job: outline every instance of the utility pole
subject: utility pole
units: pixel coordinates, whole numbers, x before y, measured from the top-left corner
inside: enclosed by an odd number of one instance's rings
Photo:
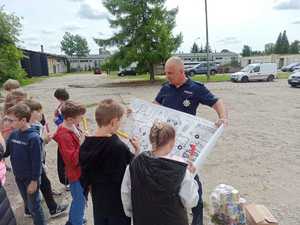
[[[210,77],[210,72],[209,57],[209,44],[208,29],[208,20],[207,5],[207,0],[205,0],[205,7],[206,23],[206,44],[207,60],[207,77],[208,81]]]

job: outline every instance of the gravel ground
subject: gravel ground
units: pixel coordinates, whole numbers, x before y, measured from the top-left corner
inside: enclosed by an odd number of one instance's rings
[[[300,128],[300,89],[288,87],[286,80],[279,80],[271,83],[263,82],[242,84],[226,82],[222,83],[210,83],[206,86],[218,96],[224,99],[229,112],[229,126],[216,145],[215,150],[208,158],[202,170],[201,176],[203,183],[205,202],[209,203],[209,195],[215,186],[221,183],[233,185],[249,203],[253,202],[266,205],[280,222],[281,225],[300,225],[300,198],[299,194],[300,186],[300,140],[299,136]],[[72,99],[88,105],[87,117],[92,130],[94,129],[93,116],[96,103],[100,100],[111,97],[128,105],[131,98],[135,97],[150,101],[153,100],[160,87],[159,85],[119,85],[118,80],[110,81],[104,76],[80,74],[48,79],[24,88],[27,92],[43,104],[45,114],[50,122],[53,118],[53,112],[57,104],[53,94],[55,89],[59,87],[66,87],[70,93]],[[60,202],[70,202],[70,195],[58,181],[56,169],[56,145],[53,141],[47,147],[47,158],[48,174],[55,190],[64,193],[56,199]],[[8,173],[8,179],[6,187],[13,206],[16,210],[18,215],[20,214],[22,202],[14,183],[12,173]],[[212,121],[216,120],[216,114],[209,107],[201,106],[198,110],[198,115]],[[63,225],[67,219],[67,215],[54,219],[48,219],[48,225]],[[87,213],[88,225],[93,224],[91,202],[89,202]],[[28,225],[32,224],[31,219],[21,219],[20,224]],[[206,206],[205,225],[210,224]],[[51,124],[51,131],[55,126]]]

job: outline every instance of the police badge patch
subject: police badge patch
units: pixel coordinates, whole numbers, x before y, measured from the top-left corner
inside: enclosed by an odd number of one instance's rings
[[[185,107],[189,107],[191,104],[190,100],[186,99],[183,101],[183,106]]]

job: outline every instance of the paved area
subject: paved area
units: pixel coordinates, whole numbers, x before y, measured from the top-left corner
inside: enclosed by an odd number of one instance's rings
[[[299,136],[300,130],[300,88],[290,88],[285,80],[280,80],[271,83],[263,82],[242,84],[238,83],[211,83],[206,86],[217,95],[224,99],[229,111],[229,126],[216,145],[215,150],[208,158],[201,174],[204,188],[204,200],[209,203],[209,194],[215,186],[221,183],[230,184],[237,188],[244,197],[250,202],[265,204],[279,220],[281,225],[300,224],[300,198],[299,194],[300,182],[300,140]],[[72,99],[88,105],[88,119],[91,129],[96,128],[93,121],[95,104],[104,98],[113,98],[123,103],[128,104],[131,98],[135,97],[151,101],[153,100],[160,87],[159,85],[118,84],[119,80],[109,80],[104,76],[81,74],[48,79],[25,88],[31,95],[43,104],[45,114],[50,122],[53,118],[53,112],[57,104],[53,94],[55,89],[59,87],[66,87],[70,93]],[[56,145],[53,141],[47,147],[47,159],[48,173],[55,191],[63,191],[64,187],[59,184],[56,172]],[[17,208],[22,205],[10,172],[6,186],[14,208]],[[203,106],[198,108],[198,115],[212,121],[216,120],[216,115],[210,108]],[[67,221],[67,216],[48,220],[50,225],[62,225]],[[63,192],[57,201],[70,202],[70,196],[69,192]],[[87,209],[88,225],[93,224],[91,202]],[[31,224],[31,219],[25,219],[22,224],[27,225]],[[210,224],[208,218],[206,209],[206,224]],[[54,125],[51,123],[51,130],[54,131]]]

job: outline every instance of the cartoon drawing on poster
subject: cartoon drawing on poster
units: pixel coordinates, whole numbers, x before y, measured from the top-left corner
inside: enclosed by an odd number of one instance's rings
[[[191,145],[196,145],[196,151],[192,158],[192,160],[197,168],[200,168],[206,158],[213,148],[217,140],[223,132],[223,126],[218,128],[211,122],[207,120],[188,114],[138,99],[134,99],[130,105],[132,112],[122,123],[121,130],[129,135],[129,137],[137,137],[141,146],[141,151],[145,151],[150,150],[151,146],[149,138],[150,129],[155,121],[160,121],[167,122],[176,128],[176,142],[172,154],[182,157],[187,161],[190,155]]]

